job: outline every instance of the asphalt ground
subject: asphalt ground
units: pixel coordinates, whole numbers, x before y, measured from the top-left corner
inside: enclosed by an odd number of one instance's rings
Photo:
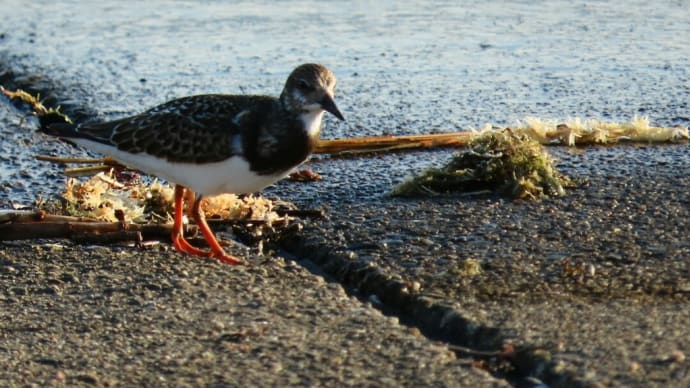
[[[386,195],[394,185],[425,167],[441,165],[453,151],[440,150],[351,158],[316,158],[309,165],[325,178],[311,184],[280,183],[264,192],[307,208],[325,208],[327,219],[307,220],[299,239],[285,243],[276,255],[258,258],[255,251],[234,248],[233,253],[247,254],[254,265],[246,270],[186,258],[158,247],[144,253],[128,247],[84,247],[60,241],[62,248],[40,242],[3,244],[3,291],[6,381],[19,385],[43,383],[148,385],[155,381],[174,384],[331,385],[418,385],[485,386],[495,384],[573,386],[688,386],[688,249],[688,144],[549,149],[563,172],[581,182],[564,197],[538,202],[510,201],[491,195],[396,199]],[[337,102],[348,122],[326,121],[324,135],[330,138],[381,133],[417,133],[463,129],[489,122],[506,125],[526,115],[553,117],[579,116],[622,121],[634,114],[650,114],[655,125],[689,125],[688,112],[687,10],[675,3],[614,5],[558,2],[536,5],[458,7],[415,4],[319,8],[302,1],[285,10],[267,3],[228,8],[172,3],[163,13],[157,1],[137,10],[108,3],[79,7],[68,1],[5,7],[2,47],[3,80],[37,88],[78,119],[94,120],[120,117],[180,95],[209,92],[276,93],[292,66],[305,61],[326,62],[339,78]],[[61,187],[60,167],[36,163],[29,154],[85,155],[82,151],[34,135],[35,123],[3,103],[2,205],[28,204],[37,193],[51,196]]]
[[[0,380],[3,386],[415,386],[507,386],[471,364],[471,359],[460,359],[443,344],[431,342],[415,329],[401,325],[395,317],[386,317],[375,308],[346,293],[341,285],[314,274],[292,261],[276,258],[250,257],[251,267],[232,267],[210,260],[192,260],[168,249],[139,250],[128,248],[89,247],[32,242],[27,244],[4,244],[0,251],[2,286],[0,294],[2,331]]]
[[[334,244],[361,263],[368,263],[407,285],[415,282],[420,295],[452,306],[462,316],[484,327],[500,327],[503,341],[549,351],[551,361],[562,362],[571,372],[594,384],[629,386],[663,385],[686,386],[689,378],[686,362],[673,362],[678,353],[687,354],[690,290],[688,215],[690,200],[687,193],[689,164],[687,144],[664,146],[623,146],[580,149],[548,148],[560,157],[559,170],[580,181],[578,188],[568,190],[565,197],[535,202],[506,200],[493,195],[464,196],[449,195],[418,199],[382,198],[347,204],[330,202],[328,221],[315,221],[303,232],[313,246]],[[494,332],[484,338],[490,343],[495,340]]]

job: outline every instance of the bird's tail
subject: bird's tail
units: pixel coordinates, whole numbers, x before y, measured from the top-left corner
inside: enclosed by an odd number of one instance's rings
[[[66,138],[74,137],[78,137],[77,130],[77,125],[61,122],[63,123],[50,123],[46,125],[41,125],[39,131],[51,136]]]

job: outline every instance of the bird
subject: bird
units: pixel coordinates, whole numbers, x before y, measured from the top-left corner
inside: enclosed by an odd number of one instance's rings
[[[52,123],[41,129],[46,134],[70,141],[93,151],[107,155],[127,166],[166,180],[175,186],[173,227],[171,234],[172,243],[178,251],[196,256],[211,257],[230,264],[243,264],[242,260],[225,252],[216,239],[200,209],[201,198],[227,193],[240,194],[255,193],[283,178],[305,161],[313,151],[320,135],[324,113],[328,112],[340,120],[346,120],[334,101],[336,77],[324,64],[307,63],[298,66],[290,73],[279,96],[215,94],[196,95],[174,99],[136,115],[100,123]],[[196,194],[191,214],[210,248],[206,250],[194,246],[185,239],[183,233],[183,199],[187,189]]]

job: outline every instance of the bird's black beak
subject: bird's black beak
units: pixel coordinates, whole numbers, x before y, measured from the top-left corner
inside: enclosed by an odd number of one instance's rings
[[[337,107],[333,99],[333,97],[328,94],[326,94],[320,102],[322,108],[335,116],[339,119],[341,120],[345,120],[344,116],[342,114]]]

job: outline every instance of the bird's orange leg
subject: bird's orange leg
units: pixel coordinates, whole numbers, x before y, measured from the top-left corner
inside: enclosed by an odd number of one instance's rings
[[[210,256],[212,252],[202,250],[191,245],[183,236],[183,200],[185,189],[185,187],[176,184],[175,189],[175,206],[174,221],[171,236],[173,244],[178,251],[189,254],[206,257]]]
[[[213,233],[210,229],[200,208],[200,203],[202,199],[202,195],[199,195],[195,200],[192,212],[197,225],[201,231],[211,248],[210,256],[215,258],[223,262],[234,265],[240,264],[244,263],[236,257],[226,254],[216,239]]]

